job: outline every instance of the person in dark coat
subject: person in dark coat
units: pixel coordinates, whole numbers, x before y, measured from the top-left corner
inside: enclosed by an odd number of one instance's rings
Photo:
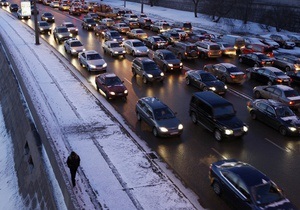
[[[67,159],[67,164],[70,169],[72,183],[74,188],[76,186],[75,179],[76,173],[78,168],[80,164],[80,159],[79,155],[77,155],[73,150]]]

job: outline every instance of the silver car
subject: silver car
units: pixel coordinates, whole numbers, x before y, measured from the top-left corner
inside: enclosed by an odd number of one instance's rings
[[[107,67],[107,63],[105,61],[97,51],[93,50],[87,50],[89,51],[85,51],[78,54],[78,57],[80,65],[86,68],[87,68],[88,71],[101,71],[106,72]]]
[[[125,49],[126,53],[131,54],[134,56],[147,56],[149,51],[149,50],[142,41],[141,41],[137,39],[128,39],[130,40],[125,40],[123,43],[123,45]]]
[[[64,48],[66,52],[72,55],[76,55],[81,52],[85,51],[85,49],[83,45],[78,39],[74,38],[71,38],[67,40],[64,43]]]
[[[103,43],[102,46],[104,52],[110,54],[112,57],[117,56],[122,56],[124,57],[126,52],[124,48],[123,48],[119,42],[115,41],[107,41]]]

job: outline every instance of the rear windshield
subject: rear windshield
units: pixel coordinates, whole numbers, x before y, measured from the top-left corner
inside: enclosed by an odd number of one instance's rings
[[[218,45],[211,45],[210,48],[212,50],[220,50],[220,46]]]
[[[184,23],[183,26],[183,28],[186,28],[191,29],[192,27],[191,23]]]

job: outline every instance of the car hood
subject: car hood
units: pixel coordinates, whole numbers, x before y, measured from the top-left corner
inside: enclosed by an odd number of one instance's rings
[[[181,61],[178,59],[170,59],[172,60],[167,60],[167,63],[172,64],[180,64]]]
[[[120,85],[107,86],[107,87],[109,91],[118,92],[123,92],[127,89],[126,88],[123,84],[118,84]]]
[[[225,116],[223,117],[217,118],[217,121],[223,126],[224,126],[229,129],[235,129],[240,128],[245,125],[244,124],[240,119],[239,119],[235,116]]]
[[[214,81],[205,82],[206,85],[210,87],[223,87],[226,85],[224,83],[218,80],[214,80]]]
[[[87,61],[88,63],[88,64],[97,66],[98,65],[102,65],[106,62],[102,59],[98,59],[100,60],[91,60]]]
[[[143,52],[147,52],[148,48],[144,46],[139,46],[141,47],[134,47],[135,49],[140,51]]]
[[[287,97],[289,100],[298,101],[300,100],[300,96],[295,96],[291,97]]]
[[[281,119],[286,122],[287,122],[292,125],[296,126],[300,126],[300,119],[296,116],[290,116],[286,117],[282,117]]]
[[[284,210],[295,210],[297,209],[288,199],[285,199],[278,201],[267,205],[260,209],[269,210],[279,210],[277,209]]]
[[[146,74],[150,74],[154,76],[154,77],[159,76],[160,76],[160,75],[162,71],[159,69],[153,69],[153,70],[145,72]]]
[[[290,77],[286,75],[281,75],[283,76],[278,76],[278,78],[285,79],[289,79]]]
[[[175,117],[171,118],[158,120],[156,121],[158,126],[163,127],[169,128],[173,128],[173,127],[177,128],[180,123],[180,121]]]
[[[124,49],[123,47],[122,47],[112,47],[114,48],[110,48],[114,51],[120,52],[125,50]]]
[[[73,49],[77,51],[83,51],[84,47],[82,46],[78,46],[76,47],[70,47]]]
[[[64,37],[69,36],[70,36],[70,32],[64,32],[63,33],[59,33],[57,34]]]

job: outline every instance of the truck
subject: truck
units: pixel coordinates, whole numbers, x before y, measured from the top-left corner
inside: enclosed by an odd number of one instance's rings
[[[93,12],[97,14],[101,19],[104,18],[110,18],[115,19],[117,18],[117,14],[115,13],[113,13],[113,9],[108,5],[104,4],[98,4],[93,6]]]

